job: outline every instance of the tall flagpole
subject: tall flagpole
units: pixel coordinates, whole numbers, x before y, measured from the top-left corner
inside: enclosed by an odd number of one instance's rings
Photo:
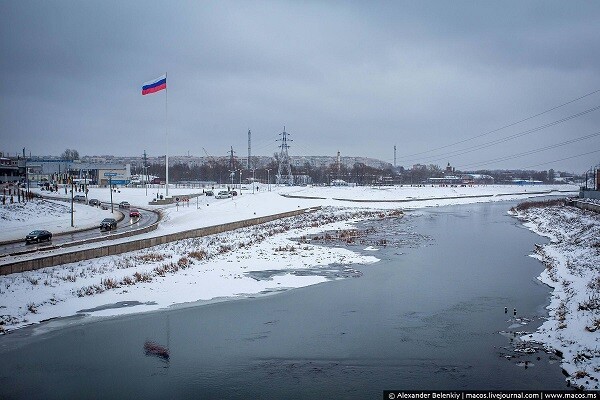
[[[166,123],[165,127],[166,133],[166,197],[168,197],[169,191],[169,165],[168,158],[169,152],[168,129],[168,85],[167,83],[165,90],[165,107]],[[165,73],[165,82],[167,79],[167,73]]]

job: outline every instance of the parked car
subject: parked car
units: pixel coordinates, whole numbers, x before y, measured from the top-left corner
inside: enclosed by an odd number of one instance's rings
[[[237,194],[238,194],[236,190],[231,190],[230,193],[232,196],[237,196]]]
[[[219,191],[215,197],[215,199],[220,199],[231,198],[232,196],[230,192],[226,191]]]
[[[127,202],[127,201],[123,201],[119,203],[119,208],[123,209],[127,209],[130,208],[130,203]]]
[[[97,199],[91,199],[88,201],[88,205],[92,206],[96,206],[100,205],[100,201]]]
[[[140,218],[141,216],[140,211],[134,208],[131,208],[129,214],[130,218]]]
[[[44,240],[51,241],[52,237],[52,233],[46,230],[34,230],[26,236],[25,240],[27,245],[33,242],[38,242],[38,243]]]
[[[214,196],[214,192],[211,190],[209,190],[205,192],[205,195],[208,196]]]
[[[106,218],[101,221],[100,226],[100,230],[103,231],[108,230],[112,230],[117,228],[117,223],[116,219],[112,218]]]
[[[75,195],[73,198],[74,201],[79,202],[86,202],[86,198],[85,195]]]

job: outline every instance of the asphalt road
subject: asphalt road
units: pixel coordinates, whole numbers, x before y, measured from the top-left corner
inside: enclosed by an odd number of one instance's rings
[[[0,245],[0,255],[5,255],[25,251],[41,249],[50,246],[59,246],[67,243],[100,237],[109,237],[116,234],[138,229],[151,225],[159,219],[156,213],[137,208],[142,217],[133,219],[129,218],[129,209],[118,209],[118,206],[115,206],[115,219],[118,215],[116,211],[120,211],[124,214],[125,218],[117,224],[117,229],[111,231],[101,232],[99,227],[83,231],[59,235],[54,235],[50,242],[26,244],[24,240],[21,242]]]
[[[113,235],[146,227],[152,224],[158,220],[158,214],[153,212],[141,209],[134,205],[131,207],[139,210],[141,217],[137,219],[133,219],[129,218],[129,209],[120,209],[116,203],[114,206],[116,220],[118,216],[117,211],[123,212],[125,218],[121,221],[117,223],[117,230],[101,232],[99,227],[83,231],[66,234],[55,234],[50,242],[26,244],[24,240],[19,242],[0,245],[0,257],[25,251],[43,250],[44,248],[63,245],[67,243],[76,242],[88,239],[103,237],[109,238]],[[223,202],[231,201],[231,198],[223,199],[218,199],[214,196],[202,197],[199,199],[191,199],[189,207],[196,207],[198,201],[203,204],[216,204]],[[51,198],[55,200],[71,201],[69,199]],[[102,203],[105,205],[110,208],[110,204]],[[179,206],[183,207],[183,204]]]

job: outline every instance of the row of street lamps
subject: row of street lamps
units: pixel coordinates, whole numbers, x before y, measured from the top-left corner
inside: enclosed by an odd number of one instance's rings
[[[242,169],[238,169],[240,170],[230,170],[231,183],[232,189],[234,186],[234,178],[236,173],[239,172],[239,186],[241,191],[242,181]],[[267,173],[267,177],[268,191],[271,191],[270,172],[271,169],[266,169]],[[255,192],[255,173],[256,169],[252,169],[252,183],[253,195]]]

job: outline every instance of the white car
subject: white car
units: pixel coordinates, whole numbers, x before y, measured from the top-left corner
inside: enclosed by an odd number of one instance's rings
[[[215,197],[215,199],[220,199],[231,198],[232,196],[230,192],[226,191],[219,191]]]

